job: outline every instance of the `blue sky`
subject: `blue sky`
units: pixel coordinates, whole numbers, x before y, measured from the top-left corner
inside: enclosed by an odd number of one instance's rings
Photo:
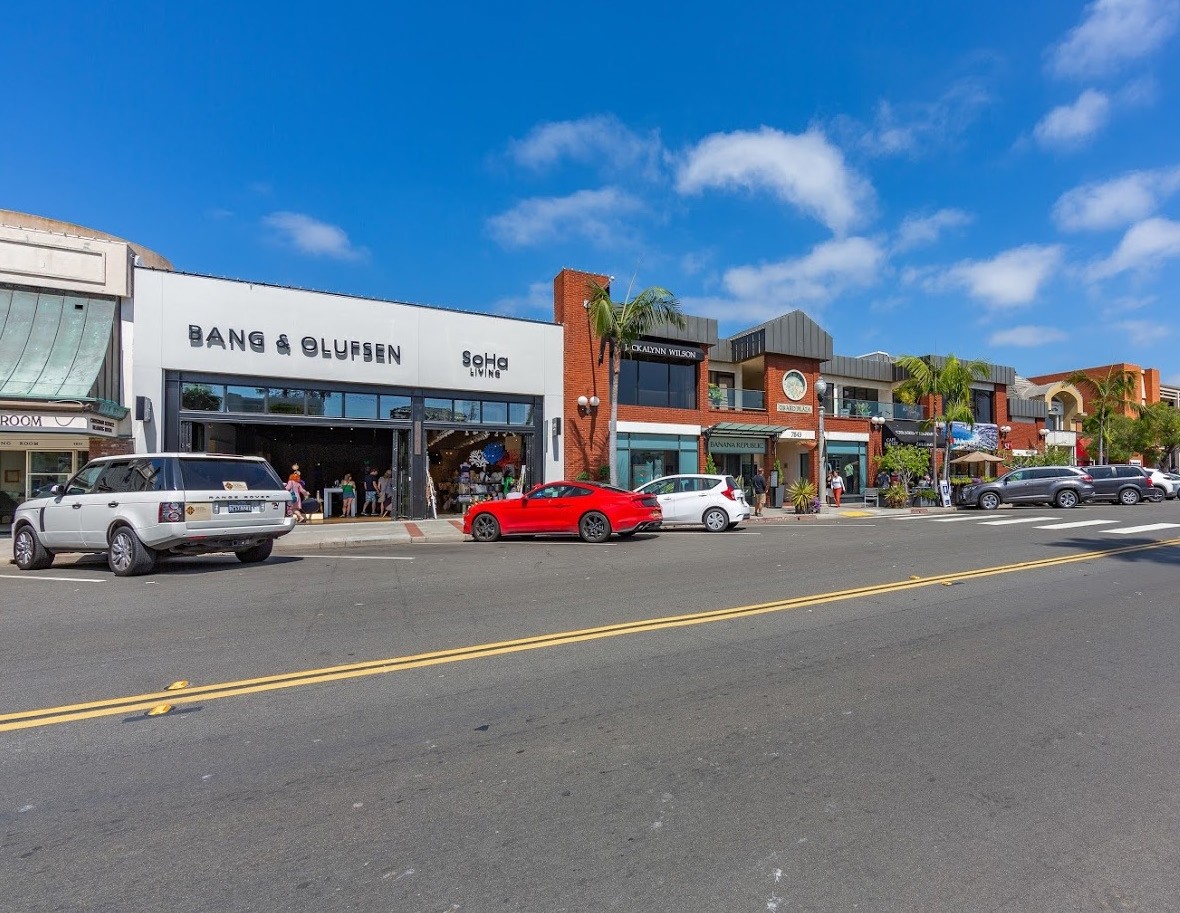
[[[184,270],[521,316],[551,318],[551,279],[564,266],[615,275],[618,295],[630,282],[671,288],[691,313],[717,317],[725,334],[799,306],[832,332],[839,354],[948,352],[1009,364],[1026,375],[1123,360],[1160,368],[1165,380],[1180,384],[1180,0],[1100,0],[1090,3],[760,3],[389,4],[383,9],[302,3],[106,4],[39,1],[6,5],[0,206],[102,228],[154,248]]]

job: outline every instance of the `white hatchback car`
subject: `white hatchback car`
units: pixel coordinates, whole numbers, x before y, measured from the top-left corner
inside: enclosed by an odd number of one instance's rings
[[[23,502],[15,512],[12,529],[14,561],[23,571],[49,568],[57,551],[107,553],[109,566],[116,575],[129,576],[152,572],[160,555],[192,555],[232,551],[244,564],[264,561],[270,556],[275,540],[294,529],[294,500],[267,462],[259,458],[203,454],[168,453],[109,457],[92,460],[64,485],[54,485],[47,495]]]
[[[695,524],[702,524],[711,532],[721,532],[730,529],[751,516],[751,509],[733,476],[706,474],[677,474],[658,478],[636,489],[637,492],[656,496],[662,510],[664,526]]]
[[[1167,473],[1159,469],[1147,468],[1144,470],[1151,480],[1153,488],[1157,488],[1162,489],[1166,498],[1171,499],[1177,497],[1178,490],[1180,490],[1180,483],[1175,476],[1175,474]]]

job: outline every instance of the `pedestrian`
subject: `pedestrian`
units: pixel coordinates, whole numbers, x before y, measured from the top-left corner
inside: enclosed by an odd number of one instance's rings
[[[362,515],[373,516],[377,515],[379,508],[378,500],[379,478],[378,470],[374,467],[369,470],[364,479],[364,505],[361,511]]]
[[[881,489],[889,487],[890,481],[889,472],[883,469],[878,473],[877,480],[877,487]]]
[[[388,469],[381,478],[378,487],[378,491],[381,508],[381,517],[391,516],[393,501],[393,490],[392,469]]]
[[[760,467],[756,465],[753,481],[753,489],[755,506],[754,516],[762,516],[765,503],[766,493],[766,482]]]
[[[304,499],[309,498],[309,493],[301,481],[301,474],[298,469],[298,464],[295,464],[287,482],[284,487],[290,493],[294,506],[293,513],[297,523],[306,523],[307,519],[302,510]]]
[[[342,516],[348,518],[356,516],[356,484],[350,473],[346,473],[341,484],[342,494]]]
[[[842,476],[839,472],[833,471],[829,482],[835,504],[838,509],[841,505],[841,498],[845,488],[845,484]]]

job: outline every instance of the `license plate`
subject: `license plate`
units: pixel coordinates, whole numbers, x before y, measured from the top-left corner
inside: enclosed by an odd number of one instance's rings
[[[215,511],[222,513],[235,514],[245,514],[261,512],[261,504],[245,503],[226,503],[228,504],[215,505]]]

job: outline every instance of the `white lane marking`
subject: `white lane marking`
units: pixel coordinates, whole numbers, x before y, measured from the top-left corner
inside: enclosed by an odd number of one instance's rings
[[[101,578],[64,577],[33,575],[26,574],[18,575],[14,575],[0,574],[0,579],[8,579],[32,581],[82,582],[83,583],[104,583],[108,581]]]
[[[1105,519],[1097,519],[1092,520],[1065,522],[1035,527],[1038,529],[1055,530],[1079,528],[1100,525],[1111,524],[1119,521]]]
[[[1102,532],[1114,534],[1125,535],[1137,533],[1148,532],[1180,527],[1180,524],[1174,523],[1158,523],[1134,527],[1102,530]]]
[[[1052,517],[1046,516],[1035,516],[1033,517],[1024,517],[1013,519],[995,520],[982,522],[980,525],[994,526],[1020,524],[1026,523],[1039,522],[1053,519]]]
[[[354,560],[398,560],[411,561],[415,558],[406,556],[368,556],[346,555],[290,555],[278,552],[277,557],[284,557],[304,559],[310,559],[333,560],[341,559]]]
[[[978,520],[981,518],[978,515],[974,516],[966,516],[944,517],[930,519],[930,522],[946,523]]]
[[[659,530],[654,532],[667,534],[672,536],[693,535],[706,535],[710,536],[719,535],[729,538],[746,535],[761,535],[761,532],[745,530],[732,530],[719,534],[704,530],[694,530],[674,528]]]

